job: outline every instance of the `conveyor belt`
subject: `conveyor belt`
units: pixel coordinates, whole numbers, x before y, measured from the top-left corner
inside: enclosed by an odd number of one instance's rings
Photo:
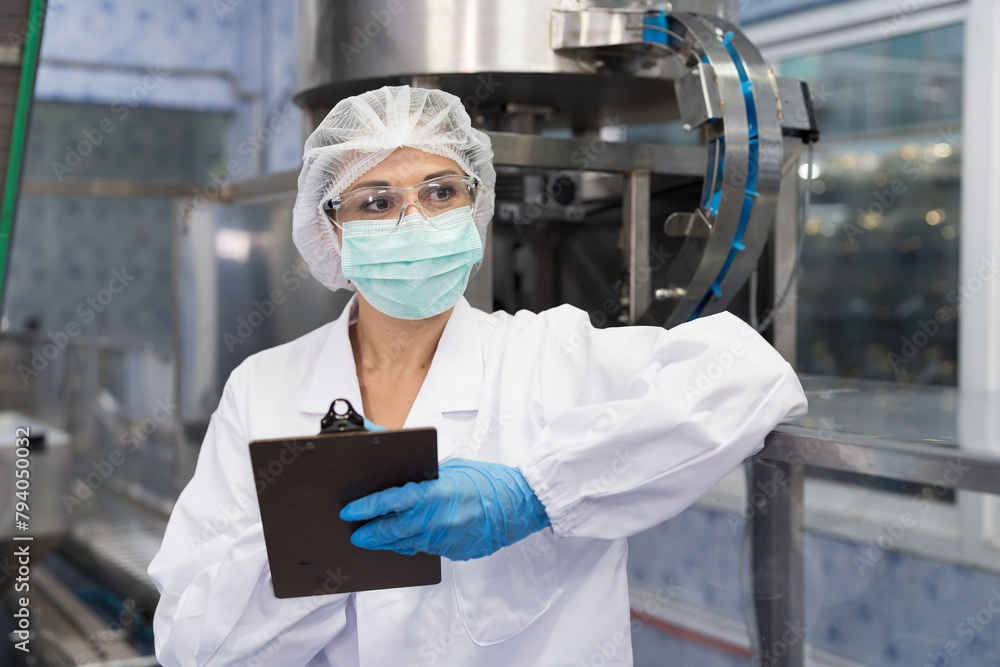
[[[80,518],[73,523],[68,541],[60,548],[64,553],[94,576],[102,580],[120,596],[133,598],[141,609],[152,612],[158,600],[158,592],[145,571],[159,548],[167,523],[166,517],[159,516],[114,493],[105,493],[100,499],[100,513]]]

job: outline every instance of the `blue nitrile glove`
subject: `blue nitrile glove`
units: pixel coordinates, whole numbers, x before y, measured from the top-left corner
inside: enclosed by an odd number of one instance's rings
[[[368,418],[364,418],[364,427],[368,430],[387,430],[386,427],[377,425],[372,422]]]
[[[518,469],[506,465],[463,459],[452,459],[440,464],[438,479],[416,483],[412,482],[369,495],[348,504],[340,513],[342,520],[353,521],[375,519],[353,532],[352,544],[369,549],[388,549],[407,555],[422,552],[441,555],[453,560],[465,560],[487,556],[504,546],[512,544],[549,525],[549,519],[542,505]]]

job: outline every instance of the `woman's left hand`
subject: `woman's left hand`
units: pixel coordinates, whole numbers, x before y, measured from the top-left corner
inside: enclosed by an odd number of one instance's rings
[[[452,560],[465,560],[487,556],[504,546],[512,544],[549,525],[549,520],[544,508],[518,469],[500,464],[463,459],[453,459],[440,464],[438,479],[391,488],[351,502],[340,511],[340,517],[346,521],[372,520],[352,533],[352,544],[369,549],[388,549],[408,555],[420,552],[442,555]]]

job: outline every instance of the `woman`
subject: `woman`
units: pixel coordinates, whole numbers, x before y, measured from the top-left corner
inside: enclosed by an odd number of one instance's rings
[[[461,297],[469,277],[479,266],[496,183],[489,138],[473,128],[458,98],[445,92],[396,85],[342,100],[307,141],[293,221],[293,237],[316,278],[331,289],[357,289],[338,319],[298,339],[252,356],[232,372],[204,440],[194,476],[177,501],[161,549],[148,569],[162,596],[154,620],[157,656],[164,665],[530,665],[631,664],[625,538],[674,517],[758,448],[775,424],[804,414],[806,401],[792,368],[739,318],[723,313],[665,330],[653,326],[595,330],[586,313],[567,304],[538,314],[479,311]],[[437,427],[440,479],[381,492],[347,505],[340,517],[371,520],[351,537],[359,546],[443,555],[440,585],[342,594],[331,581],[330,595],[278,600],[273,595],[247,447],[249,440],[313,434],[333,398],[346,397],[372,422],[386,428]]]

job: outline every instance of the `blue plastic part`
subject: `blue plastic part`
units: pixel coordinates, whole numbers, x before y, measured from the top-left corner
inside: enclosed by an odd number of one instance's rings
[[[756,109],[752,88],[753,84],[749,79],[741,59],[732,42],[734,35],[729,30],[723,37],[722,42],[733,61],[739,74],[743,95],[747,110],[748,130],[748,171],[743,204],[736,232],[729,252],[721,270],[689,319],[693,320],[701,315],[713,295],[717,298],[722,297],[721,284],[735,259],[736,253],[746,248],[742,241],[751,215],[755,197],[759,196],[756,189],[759,160],[759,142]],[[721,198],[721,188],[723,168],[724,164],[720,164],[718,183],[719,189],[710,196],[706,206],[713,215],[717,215]],[[719,141],[725,141],[723,136]]]
[[[715,190],[710,192],[707,188],[711,187],[711,179],[706,179],[702,203],[703,208],[711,212],[713,216],[718,214],[723,179],[723,175],[725,164],[725,137],[721,135],[718,139],[712,140],[712,143],[719,142],[719,163],[715,168],[716,177],[715,182]],[[710,153],[714,154],[714,148],[710,148]]]
[[[668,43],[668,36],[665,31],[667,28],[667,21],[665,13],[661,11],[657,14],[652,16],[646,16],[643,21],[643,25],[654,26],[654,28],[662,28],[661,30],[653,29],[644,29],[642,39],[647,42],[666,44]]]

